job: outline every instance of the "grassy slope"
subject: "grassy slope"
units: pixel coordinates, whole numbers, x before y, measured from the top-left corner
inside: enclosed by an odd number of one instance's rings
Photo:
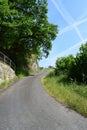
[[[54,76],[53,76],[49,74],[48,76],[47,74],[47,76],[43,78],[42,82],[43,82],[44,87],[48,93],[52,96],[57,100],[62,103],[63,103],[69,107],[75,110],[83,115],[87,117],[87,86],[85,85],[78,85],[75,83],[71,83],[67,82],[65,76],[62,75],[58,77]]]

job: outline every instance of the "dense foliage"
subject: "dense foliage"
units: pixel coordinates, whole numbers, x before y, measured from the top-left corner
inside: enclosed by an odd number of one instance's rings
[[[71,79],[80,83],[87,83],[87,43],[83,44],[82,44],[79,50],[79,53],[76,54],[76,57],[74,57],[71,55],[70,55],[66,57],[62,57],[57,59],[56,63],[55,74],[58,75],[62,74],[66,74],[69,79],[71,80]]]
[[[35,55],[37,59],[41,58],[43,56],[47,57],[52,47],[52,43],[51,43],[56,37],[58,30],[57,31],[57,26],[50,23],[49,23],[47,15],[48,11],[47,6],[47,0],[0,0],[0,51],[4,52],[7,55],[14,61],[17,66],[22,66],[27,64],[27,59],[33,54]]]

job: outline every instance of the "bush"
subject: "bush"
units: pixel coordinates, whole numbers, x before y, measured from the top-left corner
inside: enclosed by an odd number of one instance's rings
[[[70,79],[71,79],[78,82],[79,83],[85,83],[86,85],[87,81],[87,42],[86,44],[82,44],[82,45],[79,50],[79,53],[77,53],[76,57],[74,57],[71,55],[70,55],[66,57],[64,57],[58,58],[56,62],[55,75],[66,74],[67,74],[69,80]]]

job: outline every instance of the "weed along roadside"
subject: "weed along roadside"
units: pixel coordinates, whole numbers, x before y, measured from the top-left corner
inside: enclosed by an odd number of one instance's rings
[[[54,75],[52,71],[51,73],[50,73],[46,76],[42,78],[42,83],[44,88],[47,92],[49,94],[53,97],[58,101],[64,104],[68,107],[76,111],[86,117],[87,117],[87,85],[79,85],[74,82],[70,83],[66,81],[68,80],[64,80],[66,79],[66,76],[63,75],[57,76]]]
[[[9,83],[13,83],[11,82],[15,81],[16,77],[15,71],[8,65],[6,63],[2,62],[0,62],[0,89],[4,89],[8,87]]]
[[[21,73],[21,72],[17,75],[13,76],[15,77],[10,80],[7,80],[6,77],[4,81],[0,83],[0,90],[2,93],[3,90],[7,90],[6,89],[14,84],[19,80],[25,77],[25,76],[34,75],[39,73],[43,71],[45,69],[40,69],[40,68],[36,71],[29,70],[29,75],[25,75],[25,73]]]

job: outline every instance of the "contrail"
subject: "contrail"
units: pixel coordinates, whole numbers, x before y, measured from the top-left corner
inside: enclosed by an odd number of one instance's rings
[[[77,21],[78,22],[75,22],[72,24],[68,26],[67,26],[61,30],[60,31],[58,35],[58,36],[64,33],[65,32],[66,32],[73,29],[73,26],[77,26],[83,23],[87,22],[87,18],[85,18],[85,19]]]
[[[64,56],[70,54],[70,52],[74,50],[75,49],[80,47],[82,43],[84,44],[87,40],[87,38],[83,40],[84,41],[79,42],[71,47],[62,52],[58,54],[56,54],[58,55],[54,57],[59,57]],[[71,54],[72,54],[72,53],[71,52]]]
[[[61,30],[59,32],[58,36],[61,35],[66,32],[73,29],[74,28],[70,25],[68,26],[67,26]]]
[[[55,0],[51,0],[55,6],[58,11],[67,23],[73,28],[74,28],[79,37],[82,42],[83,40],[83,38],[79,30],[75,24],[71,24],[74,23],[74,20],[68,12],[64,7],[62,3],[59,1],[58,0],[58,4]]]
[[[85,22],[87,22],[87,18],[85,18],[83,19],[78,21],[74,23],[72,23],[76,26],[77,26]]]
[[[77,43],[78,44],[76,44],[69,48],[64,51],[61,52],[56,55],[52,55],[51,57],[48,57],[48,59],[45,59],[45,64],[46,62],[45,67],[49,65],[50,65],[50,62],[52,66],[55,66],[55,61],[56,61],[58,57],[69,56],[67,55],[72,54],[72,51],[76,49],[80,49],[79,48],[83,42],[83,45],[87,40],[87,39],[84,39],[82,43],[82,41]]]

